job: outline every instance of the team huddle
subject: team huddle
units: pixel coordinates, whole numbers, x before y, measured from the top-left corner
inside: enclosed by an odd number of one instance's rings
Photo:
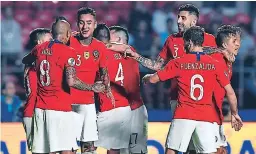
[[[33,154],[46,153],[53,154],[57,153],[66,154],[75,154],[78,149],[77,141],[80,141],[81,154],[95,154],[98,146],[107,149],[107,154],[117,154],[124,153],[135,154],[148,153],[147,149],[148,117],[140,92],[140,83],[139,64],[155,71],[157,73],[145,75],[142,79],[142,84],[155,83],[172,79],[171,84],[172,97],[171,104],[174,115],[166,140],[166,154],[175,154],[179,152],[188,153],[226,153],[225,148],[227,144],[222,124],[223,119],[222,110],[222,103],[226,94],[230,105],[232,117],[231,124],[236,131],[240,130],[243,125],[238,113],[236,96],[230,82],[232,74],[232,65],[239,50],[241,30],[238,26],[224,25],[218,28],[216,37],[204,32],[203,28],[196,26],[199,16],[199,10],[193,5],[187,4],[180,6],[177,21],[179,32],[169,36],[166,41],[156,60],[151,60],[140,55],[134,48],[129,45],[129,35],[127,29],[118,25],[109,27],[105,24],[97,24],[95,11],[91,8],[80,8],[77,13],[77,20],[78,32],[72,32],[68,20],[63,17],[58,17],[52,25],[51,30],[40,28],[33,30],[30,34],[30,40],[34,42],[34,47],[31,52],[24,57],[22,61],[25,66],[24,74],[27,97],[27,102],[25,106],[23,122],[27,138],[28,148]],[[96,112],[96,105],[99,106]]]

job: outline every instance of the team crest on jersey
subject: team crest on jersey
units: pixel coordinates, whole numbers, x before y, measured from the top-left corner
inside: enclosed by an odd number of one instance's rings
[[[84,53],[84,57],[85,59],[89,59],[90,55],[88,51],[87,51],[85,52]]]
[[[73,58],[69,58],[68,60],[68,64],[73,67],[75,64],[75,59]]]
[[[121,59],[122,58],[120,54],[119,53],[115,53],[117,54],[114,54],[114,58],[117,59]]]
[[[94,49],[93,54],[94,58],[97,60],[99,57],[99,51],[95,50]]]

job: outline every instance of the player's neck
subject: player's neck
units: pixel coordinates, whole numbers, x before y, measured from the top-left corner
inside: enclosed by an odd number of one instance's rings
[[[191,48],[190,52],[203,52],[203,47],[196,46]]]
[[[91,36],[87,37],[89,38],[84,38],[83,40],[82,38],[78,41],[83,45],[87,45],[91,44],[93,37]]]

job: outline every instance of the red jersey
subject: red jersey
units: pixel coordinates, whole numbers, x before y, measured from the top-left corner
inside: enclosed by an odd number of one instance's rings
[[[70,96],[70,89],[66,82],[65,75],[65,67],[70,66],[75,66],[75,56],[76,55],[72,56],[75,52],[73,49],[65,45],[60,42],[55,40],[55,41],[46,42],[35,47],[32,51],[32,55],[36,57],[37,82],[37,99],[36,108],[51,110],[64,111],[70,111],[72,110],[71,106],[72,100]]]
[[[107,59],[105,54],[108,49],[106,48],[104,43],[93,38],[91,44],[87,45],[82,45],[79,41],[77,37],[71,37],[70,42],[70,47],[74,48],[75,49],[77,54],[76,57],[76,69],[77,77],[87,84],[94,84],[96,78],[96,74],[99,70],[99,68],[103,68],[107,66],[106,65]],[[94,92],[92,91],[82,91],[72,88],[71,89],[71,93],[73,101],[73,104],[93,104],[94,102]]]
[[[128,98],[130,105],[131,109],[134,110],[140,107],[144,104],[141,96],[140,87],[140,78],[139,65],[137,61],[133,59],[129,58],[126,61],[126,65],[123,66],[125,66],[128,73],[126,75],[126,81],[128,82],[125,82],[125,88],[127,92]],[[135,52],[137,51],[133,48],[131,49]]]
[[[109,63],[108,61],[107,67],[109,75],[111,88],[112,93],[115,99],[115,107],[112,104],[111,99],[106,96],[105,94],[99,93],[98,96],[99,96],[100,110],[102,112],[110,110],[115,108],[122,107],[129,106],[129,103],[127,98],[127,94],[124,86],[128,79],[127,76],[130,70],[125,67],[126,63],[127,60],[122,57],[122,55],[116,52],[109,50],[105,53],[108,58]]]
[[[23,116],[26,117],[32,117],[33,115],[34,110],[36,101],[37,93],[37,80],[36,71],[34,67],[29,67],[31,68],[25,68],[24,83],[24,85],[27,97],[26,104],[24,106]]]
[[[169,61],[171,59],[175,59],[183,56],[186,52],[184,48],[184,46],[183,33],[177,33],[170,35],[167,39],[162,50],[160,51],[159,56],[165,60],[165,61]],[[205,46],[216,47],[215,38],[213,35],[206,33],[204,33],[204,39],[203,46]],[[177,98],[177,80],[175,79],[173,79],[171,83],[171,89],[170,87],[171,93],[171,98],[172,100],[176,100]]]
[[[216,86],[214,90],[214,95],[213,99],[217,106],[218,112],[218,118],[220,120],[216,122],[220,125],[222,122],[224,118],[222,112],[222,106],[224,99],[226,93],[224,88],[218,83],[216,83]],[[224,54],[218,53],[214,53],[216,54],[212,54],[211,56],[218,61],[224,70],[225,75],[228,76],[229,80],[231,80],[232,74],[232,63],[226,61],[223,55]]]
[[[164,69],[157,72],[160,80],[164,81],[172,78],[176,78],[178,82],[178,104],[174,114],[174,119],[188,119],[202,121],[215,122],[215,113],[216,111],[215,106],[212,102],[212,97],[215,86],[214,81],[218,81],[223,87],[229,84],[229,79],[225,75],[224,70],[220,64],[216,60],[211,57],[207,55],[203,55],[204,53],[191,52],[190,54],[186,54],[181,58],[176,59],[169,62]]]

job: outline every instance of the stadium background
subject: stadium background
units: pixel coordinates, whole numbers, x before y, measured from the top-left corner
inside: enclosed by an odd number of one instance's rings
[[[76,13],[77,9],[83,6],[88,6],[96,9],[98,23],[105,22],[108,26],[115,25],[120,25],[128,28],[130,35],[130,44],[134,46],[141,54],[147,57],[155,58],[161,49],[165,40],[170,33],[177,32],[176,17],[178,6],[187,2],[128,2],[124,1],[116,2],[99,2],[60,2],[56,1],[40,2],[1,2],[1,84],[2,88],[1,101],[1,150],[2,154],[25,154],[29,152],[26,149],[25,136],[23,128],[20,122],[20,114],[21,108],[14,112],[13,117],[7,122],[3,122],[2,118],[10,115],[3,115],[3,110],[7,110],[3,107],[5,92],[4,84],[8,83],[12,83],[16,86],[11,87],[17,102],[24,103],[25,95],[23,85],[23,67],[21,60],[25,53],[29,52],[31,48],[31,44],[28,40],[28,36],[30,31],[35,28],[42,27],[50,28],[51,24],[56,16],[65,16],[72,24],[72,29],[76,31]],[[230,2],[189,2],[194,4],[200,8],[200,12],[199,25],[201,25],[210,33],[215,34],[216,28],[222,24],[233,24],[238,25],[243,29],[242,44],[239,53],[234,64],[233,71],[232,84],[238,97],[240,113],[245,123],[241,132],[234,132],[231,128],[229,122],[225,123],[225,131],[229,144],[229,154],[256,154],[256,50],[255,46],[256,42],[256,2]],[[164,145],[165,139],[171,119],[171,114],[169,100],[169,92],[170,82],[141,87],[141,92],[149,113],[149,154],[163,154]],[[229,106],[225,102],[223,108],[227,122],[230,118]],[[151,72],[150,70],[140,67],[141,76]]]

